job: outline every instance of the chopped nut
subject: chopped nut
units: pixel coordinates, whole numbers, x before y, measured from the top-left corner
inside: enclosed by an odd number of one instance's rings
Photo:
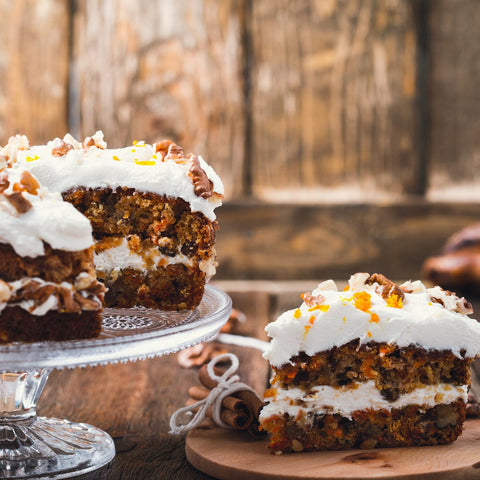
[[[181,147],[176,144],[172,142],[169,146],[168,148],[168,152],[164,159],[167,160],[173,160],[180,159],[184,157],[183,150]]]
[[[29,194],[36,195],[39,188],[40,188],[40,184],[39,183],[36,179],[31,173],[27,171],[23,171],[20,177],[20,184],[23,188],[23,190],[27,191]]]
[[[10,183],[8,179],[8,176],[6,172],[2,172],[1,174],[0,172],[0,193],[2,193],[9,187]]]
[[[80,307],[73,299],[72,291],[70,289],[63,287],[57,287],[57,297],[59,301],[58,310],[59,312],[72,313],[80,313]]]
[[[22,214],[28,212],[32,207],[30,201],[23,197],[22,192],[14,192],[5,196],[10,203],[14,206],[18,213]]]
[[[298,440],[294,439],[292,441],[292,447],[293,451],[298,452],[299,452],[303,451],[304,447],[303,446]]]
[[[160,153],[162,157],[162,161],[167,154],[170,146],[171,145],[175,143],[169,140],[164,140],[154,144],[155,152],[156,153]]]
[[[100,309],[101,307],[101,303],[93,299],[88,298],[84,297],[79,293],[75,292],[73,297],[75,302],[78,304],[81,309],[81,310],[90,311],[96,311]]]
[[[3,302],[7,302],[10,298],[11,294],[10,288],[8,284],[2,280],[0,280],[0,302],[5,303]]]
[[[94,139],[90,137],[86,137],[82,145],[84,148],[88,148],[95,145],[95,143]]]
[[[58,145],[60,146],[58,146],[53,148],[51,154],[56,157],[60,157],[66,155],[68,151],[73,149],[73,145],[69,144],[62,140],[61,139]]]
[[[197,156],[192,156],[190,160],[191,162],[188,174],[192,180],[194,187],[194,191],[196,195],[202,198],[207,199],[211,197],[213,193],[213,184],[205,172],[202,168],[199,160]]]
[[[371,438],[367,438],[361,442],[360,447],[362,449],[374,449],[378,442],[377,439]]]
[[[305,304],[309,307],[313,307],[314,306],[323,304],[325,301],[325,296],[324,298],[321,294],[315,296],[310,293],[312,292],[308,292],[303,295],[303,300]]]
[[[51,284],[47,284],[37,289],[31,296],[31,298],[38,304],[36,305],[41,305],[46,301],[47,301],[50,296],[54,293],[56,289],[55,285]]]
[[[388,299],[391,295],[395,294],[400,299],[404,299],[405,295],[401,288],[396,284],[392,281],[385,277],[383,274],[374,274],[370,275],[370,277],[366,280],[366,284],[371,285],[376,283],[382,287],[380,294],[384,299]]]
[[[436,409],[437,421],[436,423],[438,428],[444,428],[448,426],[456,426],[458,419],[458,415],[453,406],[449,405],[442,404],[438,405]]]
[[[77,277],[75,281],[75,286],[76,290],[85,290],[93,286],[96,282],[96,277],[85,272],[81,272]]]

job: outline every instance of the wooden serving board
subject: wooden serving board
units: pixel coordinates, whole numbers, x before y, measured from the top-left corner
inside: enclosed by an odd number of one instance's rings
[[[331,479],[400,479],[405,480],[412,479],[459,480],[480,479],[480,419],[466,421],[462,436],[450,445],[425,447],[364,450],[349,450],[330,452],[308,452],[280,455],[273,455],[268,452],[266,440],[254,440],[247,433],[218,428],[199,428],[189,433],[186,440],[186,456],[190,463],[199,470],[218,479],[232,480],[239,479],[259,480],[276,479]]]

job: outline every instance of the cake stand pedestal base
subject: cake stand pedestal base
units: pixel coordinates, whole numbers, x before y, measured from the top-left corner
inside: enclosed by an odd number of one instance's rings
[[[27,372],[0,374],[0,478],[5,479],[47,478],[52,479],[68,478],[95,470],[105,465],[112,460],[115,455],[114,443],[110,436],[101,430],[86,424],[79,424],[60,419],[39,417],[36,414],[36,405],[51,370],[41,369]]]

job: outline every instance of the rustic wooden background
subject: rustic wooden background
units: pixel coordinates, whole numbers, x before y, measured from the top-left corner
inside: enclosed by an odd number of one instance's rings
[[[448,234],[480,218],[480,6],[478,0],[156,0],[0,0],[0,142],[17,132],[26,133],[33,143],[41,143],[69,131],[80,138],[102,128],[110,146],[121,146],[135,139],[153,141],[168,136],[189,151],[201,153],[223,177],[227,192],[226,204],[218,213],[221,227],[218,238],[219,278],[292,279],[343,276],[357,270],[378,270],[397,278],[418,277],[423,259],[438,250]]]

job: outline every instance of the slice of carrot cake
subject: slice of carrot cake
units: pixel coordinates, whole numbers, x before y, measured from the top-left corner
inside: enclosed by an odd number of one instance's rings
[[[59,193],[51,193],[39,184],[36,178],[27,171],[20,169],[2,169],[0,176],[0,344],[15,341],[33,342],[51,340],[83,339],[97,336],[101,329],[101,310],[105,287],[96,280],[93,262],[93,245],[92,230],[89,221],[70,204],[64,201]]]
[[[266,391],[267,404],[261,412],[261,426],[271,434],[269,447],[273,453],[339,449],[430,445],[452,443],[461,433],[470,381],[470,363],[480,352],[480,323],[467,316],[473,312],[466,300],[438,287],[426,288],[420,281],[403,283],[400,287],[380,274],[359,273],[352,276],[346,289],[340,292],[332,280],[322,283],[313,292],[305,293],[301,307],[286,312],[265,328],[272,339],[265,356],[273,370],[271,388]]]

